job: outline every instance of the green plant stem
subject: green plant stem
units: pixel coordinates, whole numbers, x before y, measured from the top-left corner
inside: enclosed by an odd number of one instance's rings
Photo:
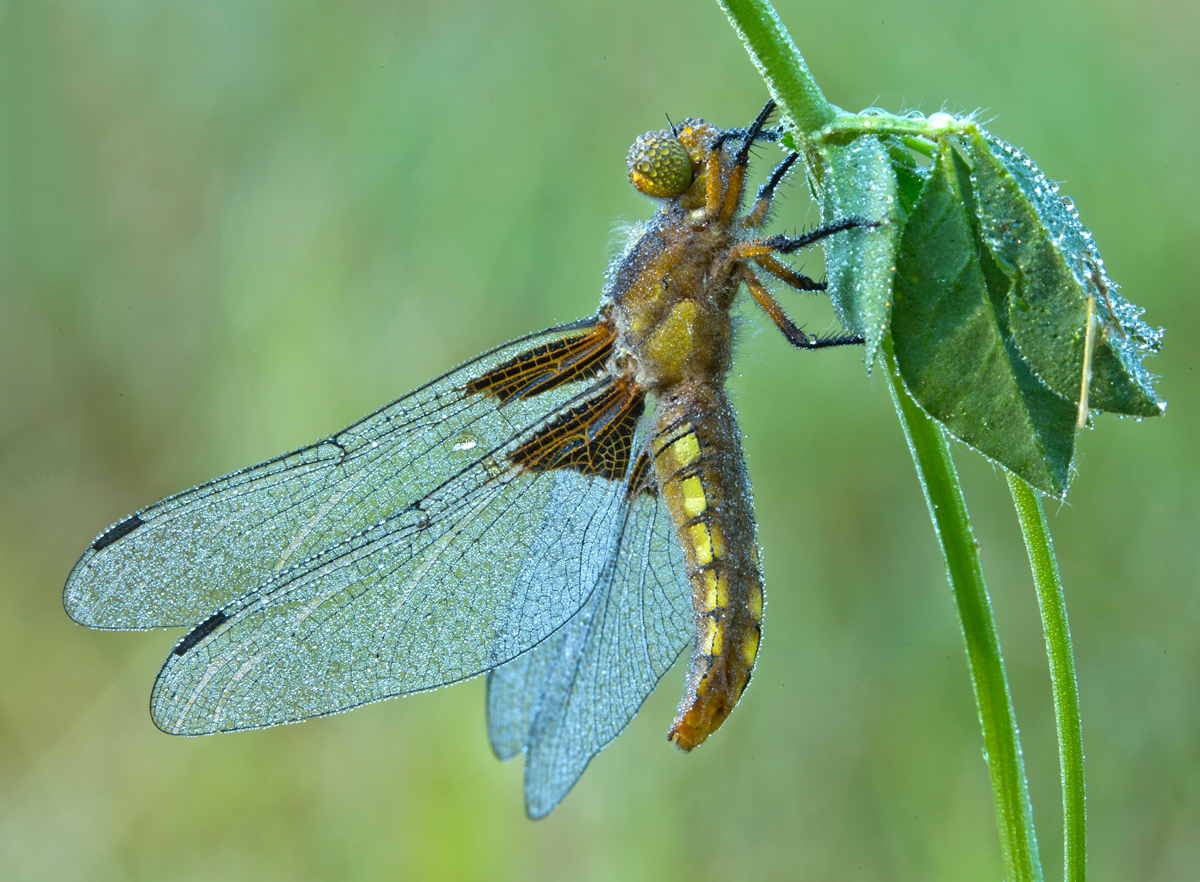
[[[1042,617],[1050,670],[1058,736],[1063,795],[1064,831],[1064,879],[1068,882],[1083,882],[1086,878],[1086,814],[1084,760],[1079,696],[1065,601],[1053,546],[1041,502],[1036,492],[1020,478],[1009,472],[1008,481],[1028,551]]]
[[[912,454],[943,553],[964,636],[983,734],[1006,872],[1007,882],[1040,882],[1042,875],[1017,727],[1006,678],[999,641],[974,537],[947,441],[940,426],[920,410],[901,383],[890,336],[884,340],[884,362],[892,395]]]
[[[1043,879],[1018,734],[998,638],[976,546],[954,465],[942,428],[923,413],[902,386],[890,337],[884,339],[883,349],[890,390],[908,442],[943,553],[964,636],[983,734],[1008,882],[1039,882]],[[839,112],[822,93],[770,3],[765,0],[718,0],[779,103],[804,134],[810,136],[831,122]]]
[[[830,123],[839,111],[826,98],[809,71],[803,58],[771,4],[762,0],[718,0],[779,104],[803,133],[810,135]]]

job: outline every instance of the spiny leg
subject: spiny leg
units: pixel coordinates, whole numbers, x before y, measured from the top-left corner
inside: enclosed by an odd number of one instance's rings
[[[773,255],[780,253],[790,253],[846,229],[865,227],[878,227],[880,223],[851,216],[827,227],[817,229],[798,237],[791,237],[781,234],[745,242],[730,250],[725,266],[734,261],[754,261],[764,270],[795,289],[803,291],[823,291],[827,289],[826,283],[816,281],[796,271]]]
[[[797,237],[790,237],[783,234],[778,234],[759,241],[766,246],[772,251],[785,254],[790,253],[820,241],[839,232],[856,228],[873,228],[881,225],[883,221],[874,221],[859,217],[847,217],[828,226],[816,229]]]
[[[784,132],[784,128],[781,124],[774,127],[765,127],[759,130],[755,138],[755,142],[761,142],[774,143],[782,139]],[[723,130],[726,135],[726,139],[737,139],[744,138],[749,131],[753,128],[753,125],[740,128]]]
[[[827,290],[827,284],[810,278],[794,269],[772,255],[769,254],[754,258],[759,267],[796,290],[810,292]]]
[[[838,346],[862,344],[865,338],[855,335],[836,336],[823,338],[816,335],[809,335],[793,322],[751,269],[743,264],[738,267],[739,274],[755,300],[782,332],[788,341],[799,348],[808,349],[818,349]]]
[[[762,111],[743,136],[741,145],[734,159],[724,197],[724,201],[717,219],[722,223],[728,223],[732,221],[740,208],[744,194],[746,168],[749,162],[750,151],[763,129],[770,115],[774,112],[776,105],[773,100],[768,100]],[[723,136],[718,136],[717,142],[721,140]]]
[[[763,226],[768,219],[771,206],[776,190],[790,169],[801,156],[797,153],[791,153],[775,168],[767,182],[760,187],[754,205],[744,218],[748,227],[755,228]]]
[[[851,217],[797,237],[789,237],[782,234],[744,243],[731,250],[729,260],[754,260],[765,270],[791,286],[800,290],[825,290],[826,284],[815,281],[793,270],[775,257],[773,253],[790,253],[844,230],[861,227],[878,227],[881,222]],[[864,339],[857,335],[845,335],[822,338],[804,333],[802,329],[795,325],[752,270],[743,263],[737,268],[753,297],[792,344],[806,350],[864,343]]]
[[[728,129],[720,131],[712,141],[705,161],[706,183],[705,218],[723,223],[730,223],[737,214],[744,193],[745,173],[751,147],[757,140],[776,141],[783,135],[780,129],[764,129],[766,121],[777,105],[770,99],[754,122],[744,129]],[[723,180],[722,174],[725,164],[723,153],[725,145],[732,140],[741,140],[742,144],[729,169],[728,180]]]
[[[711,142],[706,163],[706,196],[705,217],[724,223],[730,222],[736,214],[741,202],[744,185],[745,168],[748,163],[750,149],[755,140],[762,136],[765,122],[776,106],[774,100],[769,100],[753,124],[745,129],[730,129],[721,131]],[[725,189],[722,191],[722,155],[725,144],[733,139],[742,139],[743,143],[735,157]],[[731,210],[729,205],[732,198],[733,204]]]
[[[829,226],[813,230],[798,237],[790,237],[784,234],[780,234],[749,240],[730,249],[723,265],[727,267],[729,263],[737,261],[759,260],[777,253],[790,253],[817,242],[844,230],[862,227],[876,227],[883,223],[850,216]],[[802,282],[802,290],[815,290],[808,287]]]
[[[724,202],[724,192],[722,188],[722,152],[724,141],[727,140],[723,131],[714,138],[705,161],[705,189],[706,193],[704,213],[706,218],[711,219],[717,216]]]
[[[777,106],[773,99],[768,100],[753,123],[743,132],[736,131],[729,133],[735,137],[740,135],[742,139],[742,144],[736,157],[736,163],[744,168],[748,163],[750,151],[755,141],[763,135],[767,121]]]

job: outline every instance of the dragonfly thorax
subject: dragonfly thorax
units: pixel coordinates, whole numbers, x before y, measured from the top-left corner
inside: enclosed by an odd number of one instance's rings
[[[721,383],[731,366],[733,333],[730,308],[738,286],[725,256],[735,238],[727,227],[710,223],[693,227],[682,212],[663,212],[630,250],[615,276],[610,294],[617,349],[628,353],[632,378],[640,387],[657,392],[683,381]]]

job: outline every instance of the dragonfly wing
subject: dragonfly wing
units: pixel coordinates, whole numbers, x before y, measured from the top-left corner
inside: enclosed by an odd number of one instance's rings
[[[641,493],[627,511],[621,534],[596,591],[561,629],[527,653],[490,672],[488,684],[488,731],[494,750],[504,760],[526,751],[525,794],[527,812],[534,818],[544,817],[564,798],[594,756],[622,732],[658,682],[693,639],[692,601],[683,558],[668,511],[656,494]]]
[[[589,599],[611,560],[627,508],[624,483],[565,469],[539,473],[515,467],[498,474],[495,456],[482,459],[453,480],[369,529],[293,567],[213,614],[179,642],[158,676],[151,699],[152,716],[162,730],[176,734],[202,734],[286,723],[464,679],[501,665],[551,635]]]
[[[578,347],[597,337],[592,319],[522,338],[483,354],[323,441],[170,497],[123,520],[98,537],[69,575],[63,602],[73,620],[95,628],[130,629],[190,625],[293,566],[393,517],[395,542],[414,535],[408,507],[506,441],[578,394],[595,376],[584,372],[527,396],[515,394],[501,406],[496,395],[479,391],[471,385],[521,356]]]

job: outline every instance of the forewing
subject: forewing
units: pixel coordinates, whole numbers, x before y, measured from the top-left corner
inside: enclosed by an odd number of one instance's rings
[[[534,818],[544,817],[564,798],[594,756],[621,733],[664,674],[693,639],[691,593],[681,552],[668,511],[655,493],[642,492],[629,507],[597,590],[561,629],[528,652],[491,672],[488,683],[488,731],[494,750],[504,760],[526,751],[525,795],[527,812]]]
[[[210,616],[179,643],[159,674],[150,703],[159,728],[175,734],[202,734],[286,723],[464,679],[504,663],[551,635],[590,597],[612,559],[627,505],[624,482],[573,470],[535,471],[508,462],[537,426],[475,462],[449,481],[384,520],[284,572]]]
[[[386,547],[406,547],[420,541],[411,505],[459,473],[473,475],[455,486],[461,494],[485,469],[480,456],[503,445],[522,430],[573,397],[595,379],[596,356],[581,357],[573,373],[528,370],[505,372],[505,365],[532,353],[549,353],[542,362],[575,349],[602,352],[605,338],[591,319],[519,339],[480,356],[321,442],[172,496],[116,524],[97,539],[74,567],[63,595],[70,617],[90,627],[128,629],[190,625],[270,579],[277,586],[300,577],[281,574],[312,556],[332,556],[320,566],[343,566],[370,551],[358,537],[342,548],[347,539],[369,529],[389,537]]]

